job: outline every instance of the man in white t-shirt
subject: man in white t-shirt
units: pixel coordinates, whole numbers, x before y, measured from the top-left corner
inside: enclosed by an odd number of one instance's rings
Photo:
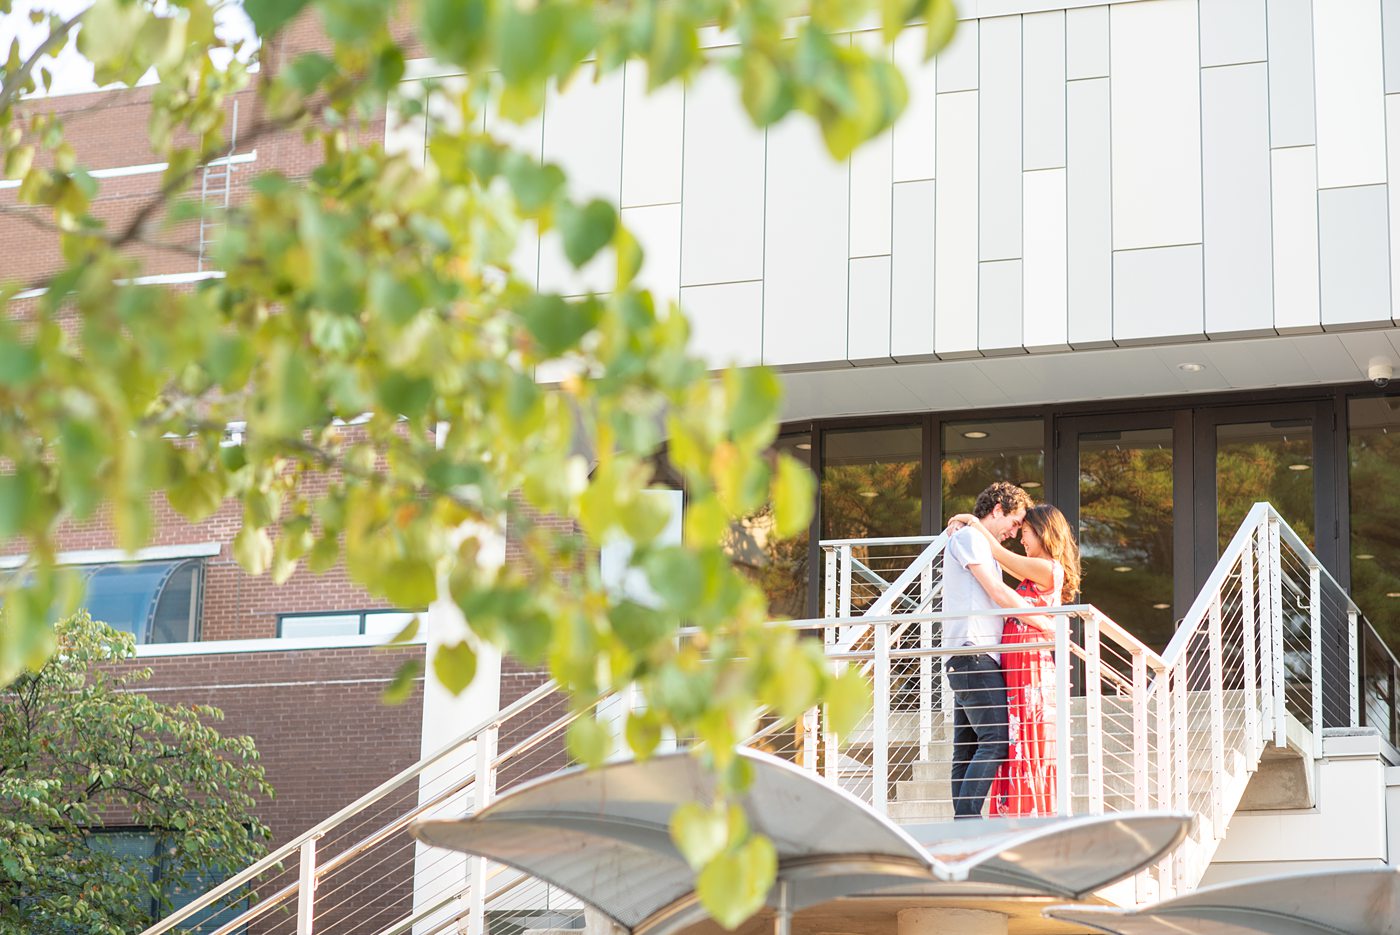
[[[945,668],[954,698],[952,793],[955,819],[980,817],[995,774],[1007,757],[1009,740],[1006,684],[997,652],[967,652],[945,657]],[[967,526],[952,534],[945,549],[943,572],[943,612],[965,612],[967,616],[945,619],[942,644],[946,649],[1000,645],[1005,617],[982,615],[977,612],[1023,606],[1024,602],[1005,582],[984,535]],[[979,495],[972,511],[991,534],[1003,541],[1016,535],[1032,500],[1023,488],[1004,482],[993,483]]]

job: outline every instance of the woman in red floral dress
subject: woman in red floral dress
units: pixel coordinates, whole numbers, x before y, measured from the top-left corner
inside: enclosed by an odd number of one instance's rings
[[[1009,751],[993,782],[989,796],[989,813],[994,817],[1054,815],[1056,798],[1055,711],[1056,696],[1053,652],[1047,648],[1003,652],[1001,657],[1008,693]],[[1020,532],[1025,555],[1014,553],[992,540],[993,555],[1003,568],[1022,579],[1017,590],[1029,607],[1051,607],[1072,602],[1079,588],[1080,569],[1077,543],[1063,514],[1053,506],[1041,505],[1028,510]],[[1038,614],[1006,619],[1002,643],[1042,642],[1054,640],[1054,618]],[[976,518],[963,513],[952,520],[982,529]]]

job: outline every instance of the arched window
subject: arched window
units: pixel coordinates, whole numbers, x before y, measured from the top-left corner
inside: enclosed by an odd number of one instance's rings
[[[138,644],[197,641],[203,564],[200,560],[174,560],[96,566],[87,573],[85,594],[81,604],[94,619],[133,634]]]

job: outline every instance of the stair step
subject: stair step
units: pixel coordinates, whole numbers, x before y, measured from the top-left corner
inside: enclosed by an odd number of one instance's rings
[[[888,803],[888,817],[895,822],[935,822],[952,820],[953,816],[952,802],[946,799],[942,801],[896,801]]]

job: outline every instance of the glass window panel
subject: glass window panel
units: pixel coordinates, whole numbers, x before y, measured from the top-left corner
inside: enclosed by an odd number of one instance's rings
[[[761,587],[767,596],[771,616],[798,619],[807,617],[808,574],[810,535],[808,529],[784,540],[774,534],[772,506],[765,506],[731,525],[725,537],[724,546],[735,566]],[[777,452],[789,454],[803,463],[810,463],[812,443],[810,433],[783,435],[774,445]]]
[[[360,632],[360,615],[356,613],[349,614],[334,614],[283,616],[280,621],[280,636],[290,638],[322,637],[356,635]]]
[[[369,612],[365,614],[365,623],[364,632],[368,635],[390,638],[398,635],[410,622],[417,614],[409,612],[388,611],[390,612]]]
[[[179,565],[166,582],[160,593],[154,612],[149,643],[191,642],[198,639],[197,631],[202,563],[197,561],[187,561]]]
[[[1157,429],[1084,433],[1079,436],[1080,540],[1083,575],[1083,601],[1097,605],[1103,612],[1154,648],[1163,649],[1175,631],[1172,609],[1173,578],[1173,524],[1172,429]]]
[[[1353,399],[1349,403],[1350,539],[1351,589],[1354,600],[1393,650],[1400,650],[1400,397]]]
[[[1216,479],[1218,548],[1222,553],[1255,502],[1270,502],[1298,534],[1312,547],[1315,541],[1313,478],[1314,463],[1311,419],[1221,425],[1217,427]]]
[[[994,482],[1005,481],[1022,486],[1037,501],[1043,496],[1045,467],[1044,447],[1045,427],[1042,419],[986,422],[945,423],[942,430],[941,488],[943,517],[940,527],[953,515],[971,511],[980,492]],[[1019,536],[1003,543],[1010,549],[1021,552]]]
[[[823,469],[821,480],[821,538],[849,539],[918,536],[922,528],[923,434],[920,425],[832,431],[824,433]],[[860,563],[852,593],[852,612],[860,613],[884,590],[874,579],[878,577],[888,582],[899,575],[920,550],[915,545],[859,546],[853,552],[853,559]],[[859,578],[865,577],[868,583],[862,587]]]
[[[86,608],[94,620],[101,621],[116,629],[132,633],[138,643],[150,642],[150,627],[155,603],[175,563],[167,562],[149,562],[140,564],[100,566],[91,572],[86,583],[86,592],[80,606]]]

